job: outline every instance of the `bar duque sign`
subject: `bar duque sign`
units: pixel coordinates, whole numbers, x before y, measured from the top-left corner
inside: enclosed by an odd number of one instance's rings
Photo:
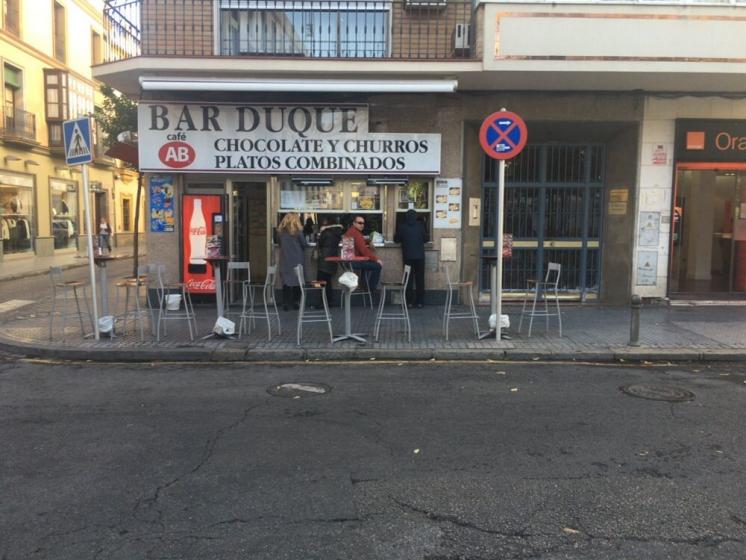
[[[317,106],[256,104],[244,105],[141,102],[138,113],[139,157],[141,171],[259,173],[303,173],[386,174],[397,173],[436,175],[440,174],[441,134],[373,133],[368,132],[368,111],[366,106],[334,105]]]

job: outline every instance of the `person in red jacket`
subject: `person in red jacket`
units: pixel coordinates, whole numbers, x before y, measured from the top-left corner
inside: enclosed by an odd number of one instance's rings
[[[353,219],[352,224],[345,234],[344,237],[349,237],[354,238],[355,256],[361,256],[368,257],[369,261],[361,261],[353,263],[353,268],[368,272],[368,283],[371,293],[376,290],[379,282],[382,268],[382,262],[372,250],[368,246],[364,238],[362,233],[365,227],[365,218],[361,215],[356,215]]]

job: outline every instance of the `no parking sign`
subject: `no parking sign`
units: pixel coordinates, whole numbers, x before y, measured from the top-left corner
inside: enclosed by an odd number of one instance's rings
[[[528,134],[525,122],[516,114],[509,111],[501,110],[490,115],[485,119],[480,128],[479,137],[480,144],[487,155],[495,159],[501,160],[510,159],[518,155],[526,145]]]

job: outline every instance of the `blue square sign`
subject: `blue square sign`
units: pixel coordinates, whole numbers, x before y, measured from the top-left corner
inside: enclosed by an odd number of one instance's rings
[[[67,165],[73,165],[84,164],[92,162],[92,145],[90,121],[89,117],[85,117],[74,120],[63,122],[63,132],[65,157]]]

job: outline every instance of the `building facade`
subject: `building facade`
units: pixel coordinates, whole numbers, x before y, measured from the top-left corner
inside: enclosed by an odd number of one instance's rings
[[[739,122],[728,128],[727,155],[691,148],[701,132],[709,143],[710,126],[744,115],[746,48],[739,31],[746,13],[745,3],[535,2],[463,2],[454,0],[306,1],[196,0],[187,4],[150,0],[109,1],[105,10],[107,59],[93,75],[140,99],[140,153],[149,197],[148,254],[200,290],[205,279],[188,271],[200,238],[191,239],[195,199],[216,205],[205,219],[205,235],[223,232],[229,257],[250,262],[256,277],[276,258],[272,231],[286,211],[300,212],[309,224],[310,241],[321,223],[363,213],[384,265],[384,279],[395,280],[401,275],[401,254],[393,239],[398,221],[408,209],[415,209],[432,235],[426,258],[428,296],[436,302],[449,277],[475,281],[483,294],[489,287],[489,257],[495,254],[497,166],[480,148],[479,129],[486,116],[504,107],[522,116],[528,126],[528,146],[508,165],[504,231],[512,236],[512,254],[505,264],[504,291],[520,297],[528,280],[542,276],[549,261],[562,264],[561,284],[568,298],[623,304],[633,292],[649,297],[735,295],[746,273],[739,241],[742,136]],[[704,212],[713,213],[706,221],[689,218]],[[692,35],[713,40],[692,41]]]
[[[34,2],[19,0],[3,0],[0,34],[0,62],[3,74],[2,120],[0,124],[0,255],[3,267],[12,267],[15,260],[35,256],[51,256],[57,253],[85,250],[82,174],[79,168],[66,166],[63,151],[62,124],[64,120],[91,114],[100,99],[97,82],[91,75],[91,65],[102,60],[104,39],[103,2],[75,0],[56,0],[52,2]],[[120,246],[129,245],[135,228],[136,174],[117,161],[105,156],[101,138],[95,137],[95,160],[90,166],[90,178],[92,218],[96,223],[105,216],[114,230],[115,243]]]

